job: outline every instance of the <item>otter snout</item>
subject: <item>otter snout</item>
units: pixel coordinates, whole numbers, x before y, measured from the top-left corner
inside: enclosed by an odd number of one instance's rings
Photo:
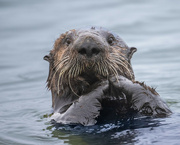
[[[77,50],[78,54],[86,57],[91,58],[97,56],[103,51],[101,45],[98,45],[97,40],[93,40],[95,39],[91,37],[86,37],[78,46],[76,50]]]

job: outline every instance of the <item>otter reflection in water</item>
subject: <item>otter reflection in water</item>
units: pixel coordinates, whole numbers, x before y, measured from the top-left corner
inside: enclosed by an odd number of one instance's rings
[[[137,49],[134,47],[128,47],[124,41],[118,36],[105,29],[93,27],[89,29],[85,29],[71,30],[61,35],[55,42],[54,47],[50,52],[51,53],[43,58],[48,61],[50,65],[49,68],[49,75],[47,81],[47,85],[52,94],[52,105],[54,112],[51,118],[58,123],[67,124],[81,124],[86,126],[95,124],[101,120],[106,120],[110,114],[110,116],[124,117],[130,115],[138,114],[142,116],[165,117],[171,114],[171,112],[166,103],[162,101],[158,93],[152,88],[135,80],[134,73],[130,61],[133,54]]]

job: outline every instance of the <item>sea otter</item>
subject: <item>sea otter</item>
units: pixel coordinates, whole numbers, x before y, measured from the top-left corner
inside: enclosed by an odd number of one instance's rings
[[[60,36],[55,42],[54,47],[49,54],[43,58],[49,62],[49,75],[47,81],[47,87],[51,90],[52,96],[52,105],[54,112],[51,118],[58,123],[67,124],[81,124],[87,126],[96,124],[100,120],[105,119],[110,114],[114,116],[125,116],[128,114],[139,114],[145,116],[164,117],[170,115],[171,111],[163,100],[162,101],[158,93],[152,88],[135,80],[134,73],[131,64],[131,58],[133,54],[137,49],[134,47],[128,47],[126,43],[117,35],[103,28],[92,27],[85,29],[75,29],[68,31]]]

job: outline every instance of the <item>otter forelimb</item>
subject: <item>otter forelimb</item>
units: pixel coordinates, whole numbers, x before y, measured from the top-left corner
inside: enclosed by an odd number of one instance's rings
[[[141,83],[137,81],[132,81],[120,75],[117,77],[111,77],[110,80],[111,84],[117,89],[120,89],[126,96],[128,104],[130,104],[130,108],[138,112],[142,115],[158,117],[165,117],[171,114],[172,113],[171,111],[165,102],[161,99],[159,95],[155,90],[156,89],[151,88],[143,83]]]
[[[96,124],[97,121],[96,120],[100,113],[101,108],[102,110],[101,102],[103,98],[104,94],[104,91],[108,89],[109,85],[107,79],[106,81],[102,81],[96,89],[89,93],[85,95],[80,96],[77,100],[73,102],[67,110],[62,113],[58,112],[54,112],[54,114],[52,117],[57,123],[68,124],[81,124],[85,126],[93,125]]]

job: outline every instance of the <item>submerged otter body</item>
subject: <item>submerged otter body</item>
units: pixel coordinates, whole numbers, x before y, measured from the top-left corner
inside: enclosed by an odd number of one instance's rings
[[[116,35],[105,29],[92,27],[93,28],[87,29],[71,30],[60,36],[56,41],[53,49],[49,52],[51,53],[43,58],[50,62],[49,71],[49,75],[47,80],[48,86],[52,94],[52,106],[54,110],[54,113],[52,117],[56,122],[66,124],[71,124],[94,125],[98,119],[106,119],[109,113],[115,116],[125,116],[131,113],[138,113],[141,115],[163,117],[171,114],[171,112],[167,105],[161,100],[157,92],[153,89],[139,82],[135,81],[134,73],[130,61],[133,54],[137,49],[133,47],[128,47],[122,39]]]

